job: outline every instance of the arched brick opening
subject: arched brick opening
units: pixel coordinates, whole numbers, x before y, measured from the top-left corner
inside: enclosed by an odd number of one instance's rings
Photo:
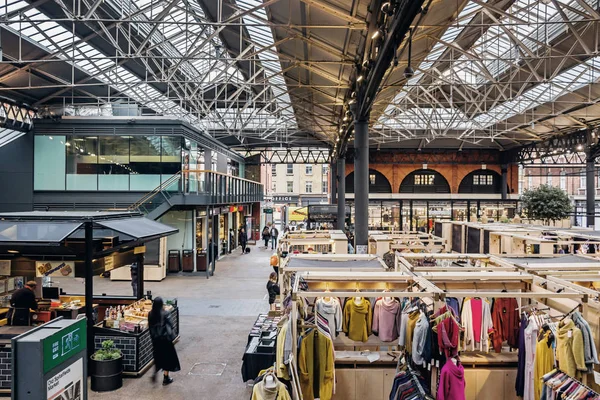
[[[440,172],[430,169],[420,169],[412,172],[405,177],[400,185],[399,192],[402,193],[450,193],[450,186],[446,178]]]
[[[389,181],[383,174],[378,171],[374,169],[369,169],[369,193],[392,193],[391,186]],[[346,193],[354,193],[354,170],[347,175],[345,179],[345,183]]]

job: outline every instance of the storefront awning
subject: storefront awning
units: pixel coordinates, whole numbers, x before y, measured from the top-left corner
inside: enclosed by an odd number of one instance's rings
[[[155,237],[160,237],[170,235],[178,232],[178,230],[167,225],[145,218],[131,218],[127,219],[115,220],[99,221],[95,223],[98,225],[126,235],[135,240],[146,239],[151,239]]]
[[[23,221],[0,221],[0,243],[9,242],[22,245],[28,243],[35,244],[44,243],[57,245],[70,235],[83,224],[79,222],[45,222]]]

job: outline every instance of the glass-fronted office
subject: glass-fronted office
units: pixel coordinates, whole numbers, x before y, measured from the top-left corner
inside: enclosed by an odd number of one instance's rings
[[[36,135],[34,143],[34,190],[47,191],[151,191],[181,171],[195,171],[208,170],[217,171],[218,152],[211,151],[210,161],[206,160],[204,148],[197,143],[181,136],[62,136]],[[224,172],[238,176],[241,172],[240,163],[227,157],[227,166]],[[196,190],[196,185],[202,185],[201,180],[191,179],[185,183],[195,187],[187,188],[192,191]]]

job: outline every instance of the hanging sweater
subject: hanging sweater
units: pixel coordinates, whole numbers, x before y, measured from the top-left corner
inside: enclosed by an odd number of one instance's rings
[[[579,311],[577,311],[572,314],[572,319],[575,324],[581,331],[583,336],[584,346],[584,351],[585,363],[589,373],[593,372],[593,364],[600,364],[598,357],[597,351],[590,327],[587,321],[583,317]]]
[[[327,337],[322,333],[318,331],[311,331],[301,339],[298,357],[298,365],[300,385],[304,400],[313,400],[318,397],[322,400],[331,400],[333,394],[334,380],[334,353],[331,339]]]
[[[412,346],[415,326],[421,315],[420,311],[416,311],[408,315],[408,320],[406,329],[406,333],[405,348],[408,352],[412,352],[413,347]]]
[[[426,358],[430,358],[427,353],[426,347],[427,337],[429,333],[429,323],[427,315],[425,313],[421,312],[418,320],[415,326],[412,343],[412,359],[415,364],[425,367],[426,365]]]
[[[354,298],[346,302],[344,309],[343,328],[344,333],[352,340],[366,342],[371,334],[372,324],[372,315],[370,303],[368,300],[363,298],[359,305],[357,304]]]
[[[536,353],[534,369],[534,399],[541,399],[542,385],[542,377],[554,369],[554,358],[553,349],[549,341],[551,333],[550,329],[544,333],[542,339],[536,343]]]
[[[386,342],[395,341],[399,336],[401,314],[400,313],[400,305],[399,301],[393,298],[383,298],[376,301],[373,316],[373,322],[372,331],[377,334],[382,341]]]
[[[441,371],[436,399],[439,400],[465,400],[465,389],[466,385],[464,377],[464,369],[461,363],[454,364],[454,361],[449,360],[444,366]]]
[[[288,323],[284,323],[279,332],[277,336],[276,343],[276,377],[283,379],[290,380],[290,377],[287,364],[286,365],[284,357],[285,349],[285,344],[287,332],[289,326]]]
[[[462,347],[463,350],[468,350],[475,351],[476,347],[476,343],[478,343],[478,350],[483,351],[489,351],[489,344],[488,335],[493,332],[493,327],[489,303],[483,299],[480,304],[477,300],[475,303],[476,309],[474,313],[472,309],[472,299],[469,299],[464,302],[460,319],[465,329],[464,340]],[[481,304],[481,308],[477,307]],[[478,331],[478,335],[474,334]]]
[[[274,388],[267,388],[264,380],[254,385],[251,400],[291,400],[290,396],[284,384],[278,381],[277,380],[276,384]]]
[[[518,337],[519,321],[518,304],[515,298],[496,298],[492,311],[492,323],[494,328],[493,339],[493,346],[496,353],[501,352],[502,344],[505,341],[513,349],[518,347]]]
[[[559,368],[572,377],[579,380],[583,374],[580,373],[588,371],[585,363],[583,337],[581,330],[575,326],[574,322],[569,317],[559,323],[558,332],[556,354],[556,358]]]
[[[328,327],[330,332],[333,337],[337,336],[338,333],[342,331],[342,309],[340,303],[338,299],[334,297],[330,297],[328,298],[320,298],[316,300],[315,305],[316,312],[320,315],[327,320]]]

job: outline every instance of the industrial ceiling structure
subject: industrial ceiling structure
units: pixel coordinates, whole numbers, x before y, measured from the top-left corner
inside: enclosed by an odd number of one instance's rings
[[[352,141],[353,103],[366,94],[370,147],[414,149],[441,148],[488,148],[505,150],[597,127],[600,123],[600,52],[600,0],[76,0],[6,0],[0,7],[0,99],[4,104],[28,110],[28,124],[34,113],[37,117],[154,115],[181,119],[234,148],[297,147],[325,147],[334,149]]]

